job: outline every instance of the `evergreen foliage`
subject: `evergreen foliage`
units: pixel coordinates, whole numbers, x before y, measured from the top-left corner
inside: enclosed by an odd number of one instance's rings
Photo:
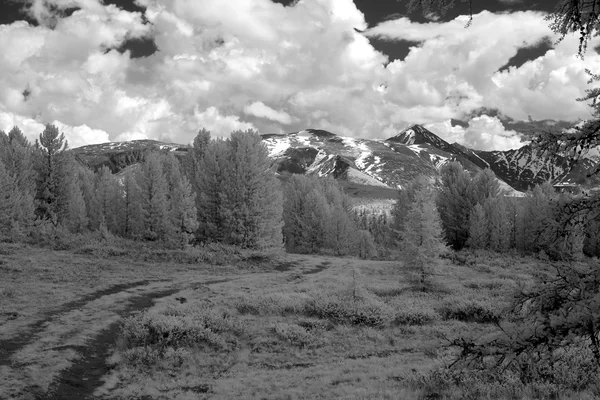
[[[290,176],[284,187],[284,237],[287,251],[306,253],[313,253],[325,251],[340,255],[355,254],[358,250],[355,245],[361,236],[362,250],[363,254],[372,252],[371,246],[372,238],[367,238],[367,230],[359,234],[357,225],[354,220],[354,214],[351,209],[350,200],[343,192],[335,180],[329,179],[322,179],[301,175]]]
[[[253,130],[232,132],[230,138],[225,142],[227,147],[227,161],[223,183],[220,194],[221,203],[219,212],[223,226],[223,241],[227,244],[237,245],[243,248],[257,249],[276,248],[281,247],[283,242],[282,231],[283,221],[282,217],[283,207],[283,202],[280,184],[270,167],[271,163],[268,157],[268,152],[262,141],[261,137]]]
[[[415,272],[415,280],[423,291],[428,283],[428,279],[434,274],[437,260],[442,253],[446,251],[440,217],[435,202],[434,190],[429,187],[423,187],[416,192],[413,201],[410,205],[408,216],[405,223],[405,228],[401,236],[404,249],[406,265]]]
[[[155,153],[150,153],[142,165],[142,169],[139,178],[140,182],[144,227],[144,237],[149,240],[159,240],[164,241],[169,233],[171,227],[169,218],[168,197],[168,184],[163,169],[163,165],[160,154]]]
[[[440,172],[439,190],[437,198],[437,206],[441,217],[446,240],[450,246],[456,250],[460,250],[465,246],[468,239],[468,232],[469,226],[468,222],[471,211],[476,203],[473,194],[470,174],[457,162],[452,162],[443,166]]]

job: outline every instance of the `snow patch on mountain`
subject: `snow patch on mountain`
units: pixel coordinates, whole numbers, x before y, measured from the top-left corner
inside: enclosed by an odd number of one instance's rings
[[[349,168],[347,171],[347,179],[348,181],[365,185],[384,187],[389,187],[389,186],[373,177],[369,175],[354,168]]]
[[[279,138],[278,140],[272,139],[265,139],[263,140],[268,150],[270,157],[277,157],[283,155],[285,152],[291,145],[289,138]]]

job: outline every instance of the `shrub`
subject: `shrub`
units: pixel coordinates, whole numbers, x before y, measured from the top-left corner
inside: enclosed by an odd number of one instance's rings
[[[188,308],[177,313],[163,314],[154,314],[147,312],[125,319],[121,325],[120,337],[124,346],[129,347],[148,346],[163,349],[206,344],[215,349],[228,350],[238,345],[235,336],[244,332],[244,327],[238,319],[225,313],[212,310],[202,309],[195,310]]]
[[[329,320],[335,323],[348,324],[358,326],[367,326],[380,327],[386,325],[391,321],[393,314],[391,308],[384,303],[374,298],[357,298],[355,299],[351,296],[340,293],[329,294],[319,293],[307,303],[306,309],[306,313],[311,316]]]
[[[438,311],[444,319],[456,319],[464,322],[493,323],[500,320],[500,314],[498,310],[498,306],[487,301],[475,300],[457,299],[455,298],[444,302]]]
[[[307,331],[304,327],[294,324],[279,322],[271,325],[271,329],[277,336],[293,345],[301,347],[314,347],[320,345],[321,341],[311,333]]]
[[[315,330],[322,330],[329,331],[334,329],[335,325],[331,321],[315,318],[307,317],[299,320],[297,325],[301,326],[310,331]]]
[[[423,325],[439,319],[440,315],[434,310],[431,307],[427,302],[421,299],[407,298],[394,298],[389,304],[394,310],[394,323],[404,325]]]
[[[234,305],[240,314],[267,315],[277,315],[300,314],[305,312],[306,304],[310,297],[305,293],[274,293],[257,296],[252,296],[240,297],[234,300]]]

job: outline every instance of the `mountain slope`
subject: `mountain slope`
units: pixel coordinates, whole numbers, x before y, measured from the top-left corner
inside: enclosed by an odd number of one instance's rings
[[[414,125],[385,140],[372,140],[343,137],[327,131],[311,129],[285,134],[267,134],[262,136],[276,170],[283,176],[287,174],[306,174],[318,176],[329,176],[339,180],[348,191],[358,197],[391,198],[395,196],[395,190],[421,174],[433,178],[438,175],[441,167],[451,161],[458,161],[468,170],[474,173],[484,168],[491,168],[503,186],[513,192],[526,190],[534,185],[550,180],[558,185],[580,184],[591,186],[600,186],[600,179],[586,177],[600,163],[600,155],[597,151],[571,169],[565,157],[555,155],[548,157],[529,146],[507,151],[485,151],[473,150],[455,143],[451,144],[419,125]],[[185,155],[189,146],[166,143],[150,140],[135,141],[85,146],[72,150],[79,162],[96,170],[105,164],[114,172],[141,161],[149,151],[170,151],[177,155]]]

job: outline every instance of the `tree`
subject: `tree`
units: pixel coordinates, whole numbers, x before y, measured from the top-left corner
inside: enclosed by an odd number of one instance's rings
[[[408,265],[415,273],[419,285],[422,290],[426,289],[427,282],[435,270],[435,266],[438,258],[446,249],[443,239],[443,234],[440,217],[435,202],[433,189],[425,187],[416,192],[414,200],[411,204],[406,222],[406,228],[402,234],[403,244],[405,248],[405,258]]]
[[[48,123],[35,144],[35,149],[39,155],[38,172],[39,181],[38,181],[36,198],[38,207],[36,212],[41,218],[50,220],[54,225],[58,224],[58,217],[57,200],[59,196],[60,186],[60,179],[59,168],[65,151],[68,147],[68,144],[64,137],[64,134],[60,133],[57,127]]]
[[[17,206],[12,209],[12,217],[13,223],[22,227],[27,227],[32,221],[34,217],[35,207],[34,203],[35,187],[35,175],[33,155],[33,148],[20,129],[15,125],[7,135],[0,131],[0,159],[4,164],[7,173],[14,182],[13,192],[13,196],[18,197]]]
[[[391,213],[393,220],[393,228],[399,233],[404,232],[405,228],[405,223],[408,216],[408,212],[411,205],[414,201],[415,196],[418,191],[425,187],[429,187],[430,183],[429,178],[423,175],[420,175],[406,184],[403,188],[399,189],[398,193],[398,197],[392,209]]]
[[[163,164],[160,155],[156,153],[150,153],[146,158],[142,166],[142,170],[139,176],[140,182],[142,205],[144,224],[144,235],[147,240],[164,240],[171,231],[172,227],[169,217],[168,200],[168,184],[163,169]]]
[[[223,241],[227,243],[254,249],[280,248],[283,242],[282,231],[283,221],[282,217],[283,207],[282,191],[279,182],[270,167],[271,163],[266,146],[262,142],[261,137],[253,130],[246,131],[234,131],[226,142],[227,150],[227,160],[223,182],[220,193],[221,197],[220,214],[223,226]]]
[[[224,199],[222,191],[227,173],[228,151],[227,143],[223,140],[217,140],[209,143],[205,153],[197,162],[195,177],[195,181],[192,185],[197,188],[196,195],[196,203],[199,227],[196,233],[197,239],[202,242],[221,242],[224,236],[223,217],[221,213],[222,204]]]
[[[17,199],[15,196],[15,183],[13,178],[9,174],[4,165],[4,163],[0,158],[0,234],[9,235],[9,229],[14,221],[13,216],[13,212],[14,208],[17,203]]]
[[[322,251],[330,251],[338,255],[355,254],[361,252],[355,247],[359,237],[357,232],[358,227],[354,220],[354,216],[349,199],[343,192],[338,183],[332,179],[323,179],[310,176],[298,175],[291,175],[284,186],[284,212],[283,210],[285,246],[288,251],[304,253],[314,253]],[[372,251],[366,250],[370,244],[365,235],[369,232],[365,231],[362,234],[363,255]],[[371,236],[370,242],[374,241]]]
[[[119,200],[118,184],[110,169],[106,166],[102,166],[97,175],[95,188],[96,204],[97,206],[96,211],[97,215],[95,220],[100,221],[100,225],[104,224],[104,225],[111,233],[117,233],[119,229],[118,225],[118,209],[120,201]]]
[[[120,218],[121,226],[120,230],[125,237],[131,237],[135,238],[140,236],[143,232],[144,224],[142,202],[142,191],[137,181],[136,175],[136,170],[130,169],[124,173],[121,195],[122,203],[121,208],[121,216]]]
[[[174,239],[178,246],[185,247],[190,241],[199,225],[197,219],[197,211],[195,201],[196,196],[188,179],[181,173],[179,162],[172,153],[165,158],[165,167],[168,186],[169,212],[170,223],[174,230]]]
[[[62,154],[57,165],[56,188],[56,197],[54,209],[57,223],[62,225],[72,232],[80,232],[87,228],[89,222],[87,215],[85,200],[78,177],[77,170],[79,166],[71,154]]]
[[[487,221],[487,217],[481,204],[476,204],[471,213],[469,219],[469,237],[467,244],[470,248],[477,249],[486,249],[489,245],[489,232],[487,228],[488,223]]]
[[[440,176],[439,189],[437,197],[437,205],[441,219],[446,239],[449,245],[458,250],[464,247],[468,239],[469,227],[468,220],[472,209],[475,204],[471,187],[471,179],[469,173],[457,162],[451,162],[443,166],[440,172]]]

